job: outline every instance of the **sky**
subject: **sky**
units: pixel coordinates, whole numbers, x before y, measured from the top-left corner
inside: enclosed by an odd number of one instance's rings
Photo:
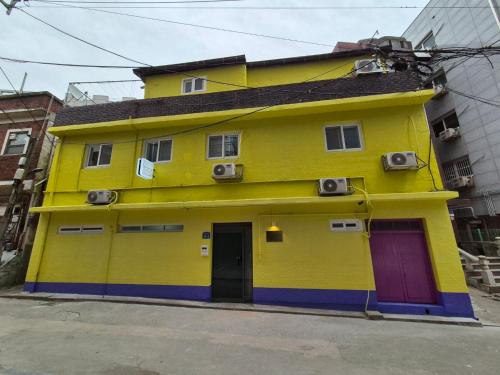
[[[161,65],[245,54],[248,61],[252,61],[331,52],[337,41],[355,41],[372,37],[378,29],[379,36],[402,34],[422,9],[390,9],[358,8],[374,6],[425,6],[428,0],[247,0],[202,4],[155,4],[156,8],[144,9],[133,8],[104,10],[120,12],[181,22],[276,36],[325,44],[324,46],[258,37],[136,18],[44,3],[32,0],[29,7],[18,5],[29,13],[71,34],[135,60],[153,65]],[[0,40],[0,57],[78,64],[117,65],[135,66],[139,65],[82,43],[51,28],[16,9],[8,17],[2,9],[0,13],[0,29],[2,33]],[[137,79],[130,69],[108,69],[59,67],[13,63],[0,60],[0,64],[17,88],[21,85],[24,73],[28,73],[24,91],[50,91],[63,99],[69,82]],[[104,94],[112,97],[129,96],[142,97],[139,83],[80,85],[91,94]],[[323,6],[356,6],[356,9],[302,9],[298,10],[242,9],[199,9],[204,7],[300,6],[318,7]],[[7,80],[0,74],[0,89],[10,89]],[[73,0],[69,4],[76,6],[94,6]],[[192,7],[188,9],[171,8],[174,6]],[[133,4],[142,7],[146,4]]]

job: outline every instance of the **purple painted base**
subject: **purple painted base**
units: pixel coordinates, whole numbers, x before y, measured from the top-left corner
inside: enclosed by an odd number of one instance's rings
[[[449,316],[475,318],[470,298],[467,293],[438,293],[438,304],[434,305],[378,302],[376,291],[370,291],[368,303],[367,302],[368,292],[360,290],[337,290],[281,288],[254,288],[253,293],[254,303],[259,304],[331,309],[353,311],[364,311],[366,304],[370,310],[377,310],[384,313]],[[211,286],[142,285],[126,284],[63,283],[45,282],[33,283],[28,281],[23,289],[32,293],[36,292],[128,296],[155,298],[207,301],[211,301]]]
[[[34,283],[26,282],[23,290],[31,293],[38,292],[78,294],[101,295],[139,297],[154,298],[175,299],[205,301],[210,301],[211,297],[211,287],[199,286],[152,285],[122,284],[73,283],[65,283],[43,282]]]

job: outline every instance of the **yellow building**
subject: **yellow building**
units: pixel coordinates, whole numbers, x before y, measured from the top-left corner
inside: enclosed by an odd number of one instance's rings
[[[63,109],[50,132],[59,138],[43,206],[33,209],[41,215],[25,288],[31,292],[62,292],[152,297],[212,301],[216,300],[388,312],[459,316],[473,316],[445,202],[457,194],[443,190],[422,105],[434,95],[432,90],[422,88],[418,76],[412,72],[388,72],[372,64],[371,50],[360,50],[250,63],[242,56],[134,70],[145,83],[145,100]],[[155,168],[152,177],[147,167]]]

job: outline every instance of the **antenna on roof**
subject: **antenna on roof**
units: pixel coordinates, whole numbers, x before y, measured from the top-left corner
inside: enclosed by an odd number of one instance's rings
[[[376,35],[379,35],[379,33],[378,29],[377,29],[371,38],[368,43],[368,45],[372,45],[372,43]]]
[[[19,92],[22,93],[23,93],[28,73],[26,72],[25,71],[24,75],[21,85]]]

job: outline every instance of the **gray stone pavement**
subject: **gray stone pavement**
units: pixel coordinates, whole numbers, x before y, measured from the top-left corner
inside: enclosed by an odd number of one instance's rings
[[[192,308],[81,301],[70,302],[0,299],[0,374],[16,375],[75,374],[147,375],[168,374],[346,374],[500,374],[500,326],[473,327],[390,321],[373,321],[356,318],[294,315],[248,311],[215,310]]]

